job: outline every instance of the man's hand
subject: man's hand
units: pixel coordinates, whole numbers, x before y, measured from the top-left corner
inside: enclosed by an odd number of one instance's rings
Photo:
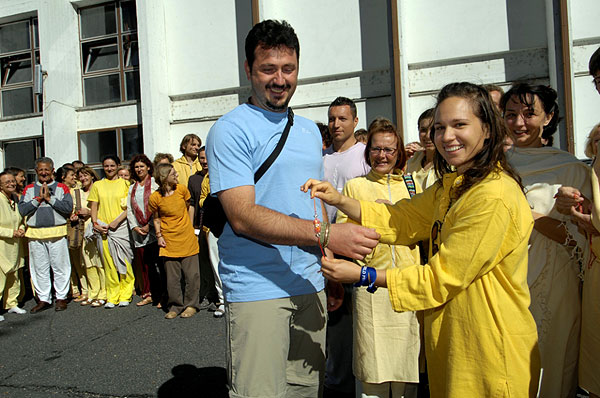
[[[159,247],[166,247],[166,242],[164,238],[165,237],[160,236],[157,240],[157,243]]]
[[[20,238],[24,236],[25,235],[25,231],[20,229],[16,229],[18,230],[14,230],[13,235],[14,238]]]
[[[74,222],[79,220],[79,218],[77,214],[74,213],[70,215],[70,218],[69,216],[70,221]]]
[[[584,202],[584,198],[578,189],[570,187],[561,186],[558,190],[556,197],[556,206],[558,211],[563,214],[568,215],[572,214],[572,208],[576,207]]]
[[[351,283],[358,282],[360,278],[361,267],[354,263],[340,259],[332,259],[323,257],[321,271],[326,278],[331,281],[345,283]]]
[[[77,211],[77,214],[80,216],[86,217],[91,215],[91,213],[90,209],[86,208],[82,208]]]
[[[109,229],[113,231],[117,229],[120,223],[119,221],[118,223],[116,219],[109,223],[108,228]]]
[[[50,199],[50,191],[46,182],[44,182],[40,190],[40,196],[42,200],[49,203]]]
[[[329,239],[328,248],[335,253],[354,259],[362,259],[371,252],[378,243],[380,236],[375,230],[360,226],[355,224],[344,223],[342,224],[332,224]]]

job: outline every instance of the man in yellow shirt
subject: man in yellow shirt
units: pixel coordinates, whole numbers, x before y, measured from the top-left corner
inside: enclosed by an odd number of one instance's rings
[[[190,133],[184,136],[180,145],[180,150],[183,156],[172,163],[175,170],[179,176],[179,183],[187,187],[188,183],[189,177],[197,172],[202,170],[202,166],[198,158],[200,148],[202,145],[201,139],[195,134]]]

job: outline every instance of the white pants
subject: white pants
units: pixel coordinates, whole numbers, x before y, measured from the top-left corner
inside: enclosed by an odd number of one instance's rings
[[[218,238],[214,236],[213,232],[209,232],[207,238],[208,245],[209,251],[209,259],[213,270],[215,282],[215,287],[217,291],[219,300],[222,305],[224,302],[221,279],[218,270],[219,259],[218,244]]]
[[[67,237],[60,238],[38,240],[30,239],[28,244],[29,248],[31,276],[35,290],[39,300],[50,303],[52,302],[51,290],[52,282],[50,279],[50,268],[52,268],[54,283],[54,288],[57,299],[66,299],[69,291],[70,285],[71,266],[69,256]]]

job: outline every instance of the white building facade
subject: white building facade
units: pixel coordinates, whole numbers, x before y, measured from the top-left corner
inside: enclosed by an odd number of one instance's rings
[[[592,127],[600,121],[600,101],[586,68],[590,56],[600,45],[600,32],[597,28],[595,0],[445,0],[305,0],[301,2],[289,0],[0,0],[0,60],[2,70],[0,92],[0,169],[9,166],[31,169],[35,158],[44,154],[53,158],[57,166],[78,159],[97,167],[102,156],[116,153],[125,161],[141,151],[152,158],[156,152],[168,152],[179,158],[179,142],[186,133],[196,133],[204,140],[214,120],[247,99],[250,89],[243,69],[245,36],[254,22],[265,19],[285,19],[293,26],[300,40],[300,81],[291,103],[296,113],[317,121],[326,122],[328,104],[339,95],[351,98],[358,104],[359,127],[366,127],[375,116],[385,116],[397,122],[407,142],[418,140],[416,122],[420,113],[433,105],[436,92],[445,84],[455,81],[496,84],[506,88],[518,80],[550,85],[558,90],[563,121],[555,144],[583,158],[584,141]]]

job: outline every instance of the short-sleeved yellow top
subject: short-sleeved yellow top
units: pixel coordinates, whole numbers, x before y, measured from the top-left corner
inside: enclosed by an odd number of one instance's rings
[[[116,179],[112,180],[103,179],[94,183],[91,188],[87,200],[89,206],[89,202],[98,202],[98,220],[108,224],[118,217],[121,213],[127,209],[127,197],[129,185],[128,181],[117,177]]]
[[[164,238],[166,243],[166,247],[160,247],[160,256],[171,257],[176,258],[187,257],[198,254],[199,250],[198,242],[189,216],[187,203],[191,197],[189,190],[183,185],[178,184],[174,192],[169,196],[162,196],[159,191],[153,192],[149,199],[149,207],[150,211],[159,213],[160,223],[160,231]]]

